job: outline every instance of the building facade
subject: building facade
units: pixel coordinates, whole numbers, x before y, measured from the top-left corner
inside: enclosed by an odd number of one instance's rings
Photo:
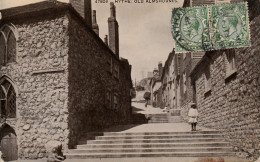
[[[150,87],[151,97],[151,105],[154,107],[161,107],[162,103],[162,96],[161,87],[162,83],[161,80],[163,68],[161,61],[158,65],[158,69],[155,69],[153,72],[153,76],[150,80],[149,84],[151,88]]]
[[[119,58],[119,53],[114,53],[113,49],[117,49],[119,44],[118,39],[114,36],[118,34],[118,26],[114,26],[110,27],[110,44],[105,44],[91,27],[91,3],[88,1],[77,1],[77,5],[73,0],[68,3],[63,3],[52,1],[46,1],[19,7],[1,10],[2,18],[0,22],[0,86],[0,106],[1,120],[0,129],[1,151],[7,156],[6,160],[25,159],[34,159],[46,157],[46,149],[44,145],[51,140],[62,142],[64,153],[70,148],[73,148],[80,138],[82,134],[109,126],[116,123],[125,123],[130,119],[131,109],[131,102],[130,91],[132,87],[131,76],[131,67],[126,59]],[[109,23],[117,23],[115,15],[111,14],[109,19]],[[111,3],[111,13],[115,12],[115,6]],[[81,14],[76,11],[83,11]]]
[[[220,130],[224,132],[226,138],[232,143],[234,150],[239,156],[246,157],[251,161],[258,159],[260,148],[260,92],[260,55],[259,40],[260,36],[259,27],[260,18],[259,13],[256,8],[260,6],[260,2],[248,1],[250,15],[251,47],[242,48],[207,52],[202,59],[194,69],[190,75],[195,95],[195,101],[200,115],[198,120],[200,125]]]

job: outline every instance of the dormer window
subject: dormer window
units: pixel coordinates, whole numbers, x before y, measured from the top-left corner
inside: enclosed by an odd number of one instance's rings
[[[4,66],[5,65],[9,63],[16,62],[16,36],[15,27],[14,27],[11,25],[4,25],[0,30],[0,65]]]

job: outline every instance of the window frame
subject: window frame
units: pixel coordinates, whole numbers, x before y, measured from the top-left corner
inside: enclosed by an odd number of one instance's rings
[[[208,65],[205,72],[204,73],[204,80],[205,78],[204,86],[205,90],[204,94],[205,94],[211,91],[212,87],[211,78],[212,80],[210,70],[210,65]]]
[[[0,35],[4,37],[5,44],[4,47],[5,47],[4,52],[4,61],[1,63],[0,61],[0,66],[6,66],[11,63],[16,63],[17,61],[17,47],[18,33],[16,27],[12,24],[4,24],[0,29]],[[6,59],[8,59],[8,46],[9,38],[12,33],[15,39],[15,52],[14,61],[10,61],[10,62]],[[5,30],[7,27],[7,29],[5,34]]]
[[[113,59],[110,55],[107,61],[108,66],[108,70],[107,70],[112,76],[113,70]]]
[[[225,67],[225,79],[229,78],[231,76],[237,72],[236,63],[235,50],[233,49],[232,49],[228,50],[228,51],[224,53]]]
[[[119,65],[115,63],[113,67],[113,76],[117,79],[119,80]]]
[[[107,108],[111,108],[112,102],[112,93],[110,89],[108,89],[106,90],[105,99],[105,103]]]
[[[0,117],[6,119],[13,119],[17,118],[17,94],[16,90],[14,86],[10,80],[6,78],[1,78],[0,81],[0,91],[3,91],[4,97],[0,99]],[[10,111],[10,107],[9,105],[11,101],[10,100],[11,97],[15,97],[13,99],[15,103],[14,104],[14,111],[12,114]],[[3,85],[6,81],[9,84],[8,87],[6,87]],[[2,102],[4,102],[4,108],[1,107],[2,106]],[[5,114],[2,113],[2,110],[6,111],[5,112]],[[12,96],[9,96],[10,92]]]
[[[114,110],[118,110],[119,107],[119,98],[117,93],[114,93],[114,95],[113,95],[113,108]],[[115,103],[116,102],[116,103]],[[115,105],[116,104],[116,105]]]

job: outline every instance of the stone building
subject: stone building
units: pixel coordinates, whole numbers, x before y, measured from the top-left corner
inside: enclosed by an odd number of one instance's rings
[[[250,15],[251,47],[215,51],[207,52],[191,73],[191,82],[194,88],[193,89],[196,96],[193,101],[197,103],[199,114],[199,124],[204,126],[221,130],[225,133],[225,137],[232,143],[234,150],[240,156],[249,158],[250,162],[258,158],[260,151],[260,68],[260,46],[259,48],[260,34],[259,30],[260,24],[260,15],[259,13],[260,1],[248,1]]]
[[[167,60],[165,62],[163,70],[161,79],[162,81],[162,88],[161,86],[162,92],[162,103],[161,107],[165,107],[166,106],[171,109],[176,109],[176,93],[175,88],[176,90],[175,80],[177,75],[176,74],[176,68],[175,68],[177,56],[173,50],[168,56]]]
[[[188,116],[187,116],[190,103],[194,102],[196,101],[194,91],[194,86],[192,86],[189,75],[193,69],[201,59],[204,56],[205,52],[192,52],[188,53],[180,54],[180,63],[179,61],[180,67],[180,75],[177,86],[178,94],[180,94],[179,101],[178,107],[180,107],[182,117],[186,120],[188,120]],[[190,7],[206,5],[211,5],[227,3],[232,3],[241,2],[244,0],[184,0],[183,8],[184,7]]]
[[[184,117],[185,116],[187,107],[188,107],[189,103],[193,102],[193,98],[192,87],[191,87],[189,75],[191,71],[199,61],[205,53],[201,52],[197,52],[180,54],[176,54],[173,48],[173,50],[169,55],[165,63],[165,64],[162,75],[162,94],[163,106],[167,106],[171,108],[172,109],[176,110],[177,114],[178,114],[182,113]]]
[[[149,82],[151,89],[150,87],[151,97],[151,103],[153,107],[161,107],[162,103],[162,99],[161,84],[161,79],[162,75],[163,67],[161,62],[159,62],[158,67],[158,69],[155,69],[153,73],[153,77],[151,78],[150,83]]]
[[[71,0],[70,3],[64,3],[53,1],[46,1],[18,7],[1,10],[2,19],[0,21],[0,107],[1,120],[0,129],[1,151],[6,155],[6,160],[42,158],[46,156],[46,148],[43,146],[50,140],[60,141],[63,146],[63,151],[66,152],[69,148],[73,148],[83,133],[103,128],[116,123],[125,123],[129,120],[131,112],[131,105],[130,90],[132,86],[131,77],[131,67],[126,59],[119,58],[119,50],[118,27],[115,15],[115,6],[111,2],[111,16],[108,20],[109,26],[109,44],[103,42],[97,34],[98,30],[92,31],[91,3],[87,0]]]

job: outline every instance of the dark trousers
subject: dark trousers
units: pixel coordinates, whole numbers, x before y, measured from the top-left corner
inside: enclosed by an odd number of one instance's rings
[[[198,123],[191,123],[192,129],[193,130],[195,131],[196,129],[196,124]]]

